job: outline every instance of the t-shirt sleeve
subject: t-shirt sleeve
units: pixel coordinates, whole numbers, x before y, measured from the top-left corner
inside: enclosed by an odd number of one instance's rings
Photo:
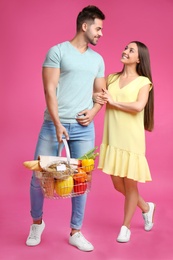
[[[60,51],[58,47],[59,46],[54,46],[50,48],[46,55],[46,57],[43,64],[43,67],[60,68]]]
[[[114,74],[109,74],[107,77],[107,86],[109,87],[110,84],[117,80],[119,75],[117,74],[119,73],[112,73]]]
[[[105,64],[103,59],[101,56],[99,70],[98,71],[97,78],[100,78],[105,76]]]
[[[141,87],[139,88],[143,88],[142,87],[149,84],[150,86],[150,91],[152,89],[153,85],[151,81],[150,82],[149,78],[145,77],[142,78]]]

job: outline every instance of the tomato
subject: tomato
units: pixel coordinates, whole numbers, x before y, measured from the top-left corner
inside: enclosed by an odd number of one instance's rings
[[[91,172],[94,168],[94,159],[83,159],[82,162],[82,166],[83,170],[87,172]]]
[[[87,183],[85,182],[77,183],[79,182],[74,181],[74,191],[76,194],[80,194],[80,195],[85,193],[85,192],[87,188]]]
[[[83,169],[79,168],[78,169],[78,173],[74,174],[73,178],[76,182],[81,183],[82,181],[82,183],[86,181],[87,181],[87,177],[88,177],[86,173]]]

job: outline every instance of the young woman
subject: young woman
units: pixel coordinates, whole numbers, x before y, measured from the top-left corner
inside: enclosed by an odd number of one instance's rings
[[[147,47],[142,43],[137,41],[133,41],[126,46],[122,54],[121,61],[124,65],[122,71],[114,74],[110,74],[107,78],[107,89],[103,89],[102,93],[98,93],[94,95],[94,101],[101,104],[106,103],[106,110],[104,124],[104,130],[102,143],[100,148],[99,167],[103,172],[110,175],[115,189],[120,192],[125,196],[124,217],[121,229],[117,239],[118,242],[129,242],[131,233],[130,228],[131,221],[137,206],[141,209],[145,223],[144,229],[147,231],[151,230],[153,226],[153,217],[155,208],[155,204],[151,202],[147,203],[138,193],[138,182],[142,182],[151,181],[151,175],[145,155],[145,130],[152,131],[154,125],[153,114],[154,107],[153,96],[153,87],[150,66],[150,59]]]

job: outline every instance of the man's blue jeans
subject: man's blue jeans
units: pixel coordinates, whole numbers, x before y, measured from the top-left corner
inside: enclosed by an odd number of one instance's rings
[[[78,158],[87,152],[94,147],[95,133],[94,126],[93,122],[88,126],[82,126],[78,123],[68,124],[63,124],[67,130],[69,135],[69,140],[68,142],[71,158]],[[58,144],[54,125],[52,121],[44,121],[40,132],[36,148],[34,159],[37,160],[39,155],[44,155],[57,156],[58,150]],[[31,205],[31,215],[34,220],[38,220],[42,218],[43,212],[43,208],[44,198],[39,182],[33,173],[31,181],[30,191]],[[74,229],[80,229],[83,221],[86,202],[87,195],[86,194],[71,198],[72,202],[72,210],[70,227]]]

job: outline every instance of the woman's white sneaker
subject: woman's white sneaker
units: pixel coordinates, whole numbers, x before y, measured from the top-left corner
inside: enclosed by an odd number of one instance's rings
[[[77,247],[79,250],[84,251],[92,251],[94,248],[92,244],[88,241],[85,238],[82,234],[81,232],[76,232],[75,234],[71,235],[70,234],[69,243],[70,244]]]
[[[45,224],[43,220],[42,219],[42,223],[40,224],[32,224],[30,228],[30,232],[26,242],[27,247],[28,246],[35,246],[39,244],[40,244],[41,240],[41,236],[43,231],[45,227]]]
[[[123,225],[120,230],[120,232],[117,238],[117,241],[120,242],[124,243],[129,241],[130,239],[131,232],[127,227]]]
[[[154,223],[153,224],[154,214],[155,208],[155,204],[151,202],[148,202],[149,207],[149,211],[146,213],[142,213],[145,224],[144,223],[144,228],[146,231],[150,231],[153,227]]]

